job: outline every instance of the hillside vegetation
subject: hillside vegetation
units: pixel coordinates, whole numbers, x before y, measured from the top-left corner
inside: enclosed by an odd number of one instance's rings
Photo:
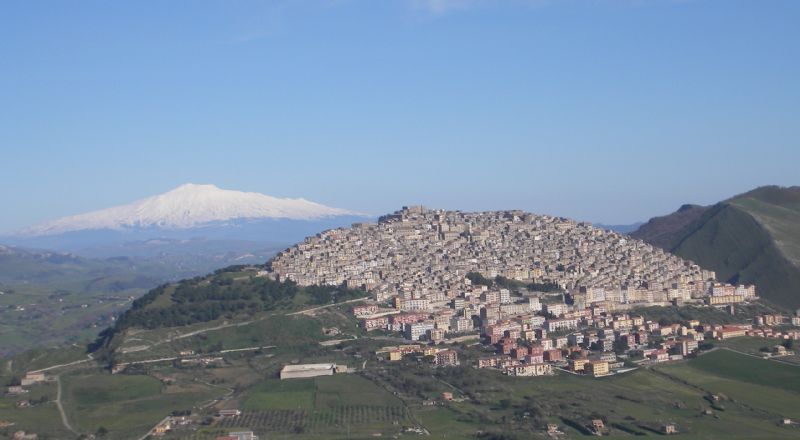
[[[716,271],[719,279],[735,283],[755,284],[760,296],[785,307],[795,308],[800,306],[800,187],[786,188],[772,186],[759,188],[719,203],[709,208],[694,208],[652,220],[632,235],[668,250],[682,257],[695,261],[702,266]],[[685,222],[689,211],[699,215],[689,222]]]
[[[210,275],[159,286],[133,302],[132,307],[118,318],[115,325],[104,332],[97,343],[105,345],[116,335],[130,328],[153,329],[188,326],[193,324],[214,321],[222,318],[243,320],[266,311],[288,312],[302,308],[331,304],[367,296],[366,292],[341,286],[310,286],[302,287],[290,281],[281,282],[256,275],[257,267],[233,266],[215,272]]]

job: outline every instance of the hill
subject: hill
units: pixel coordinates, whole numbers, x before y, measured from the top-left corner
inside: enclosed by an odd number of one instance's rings
[[[128,244],[125,249],[139,256],[113,257],[115,249],[108,249],[107,258],[88,258],[72,254],[45,250],[25,249],[0,245],[0,356],[39,346],[47,347],[92,340],[101,329],[111,324],[114,316],[129,307],[132,301],[161,283],[194,276],[234,263],[248,263],[265,260],[275,253],[275,248],[262,248],[258,251],[247,251],[247,243],[242,244],[240,249],[225,250],[230,244],[217,245],[210,241],[194,240],[193,241]],[[168,249],[184,249],[184,253],[164,252]],[[192,255],[193,248],[206,251]]]
[[[309,286],[301,287],[292,282],[279,282],[263,275],[258,266],[230,266],[208,275],[159,286],[133,302],[130,308],[117,319],[113,327],[104,332],[96,345],[115,350],[128,329],[151,330],[187,326],[221,320],[242,322],[253,319],[264,312],[287,313],[306,307],[324,306],[367,296],[366,292],[358,289],[351,289],[340,286]]]
[[[687,205],[673,214],[652,219],[631,235],[716,271],[718,279],[734,283],[756,284],[760,296],[783,306],[793,308],[800,307],[800,187],[765,186],[707,207]]]
[[[695,221],[705,213],[710,207],[688,204],[682,206],[674,213],[664,216],[656,217],[641,225],[637,229],[627,232],[633,237],[642,240],[666,250],[671,250],[671,244],[677,240],[679,235],[687,226]]]

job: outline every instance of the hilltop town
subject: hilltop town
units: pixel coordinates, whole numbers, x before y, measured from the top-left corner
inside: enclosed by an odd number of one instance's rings
[[[500,277],[532,286],[567,293],[572,306],[577,309],[599,304],[610,310],[626,309],[634,305],[665,305],[670,302],[722,304],[736,303],[755,298],[755,288],[751,286],[732,286],[717,282],[714,273],[646,243],[584,223],[563,218],[530,214],[520,211],[505,211],[478,213],[430,210],[423,207],[405,207],[398,212],[381,218],[377,224],[359,223],[349,228],[338,228],[315,235],[277,255],[268,266],[269,271],[280,280],[290,280],[302,285],[342,285],[367,289],[378,302],[393,301],[400,311],[434,311],[447,308],[477,311],[489,304],[508,305],[512,300],[500,290],[497,298],[466,276],[472,272],[489,279]]]
[[[374,302],[352,309],[365,331],[377,330],[400,333],[407,341],[451,342],[477,337],[496,348],[497,356],[479,360],[478,368],[498,368],[510,375],[551,375],[554,367],[599,376],[622,370],[624,366],[617,353],[654,363],[694,353],[706,336],[721,339],[744,335],[752,326],[729,327],[701,325],[700,321],[665,326],[628,313],[633,307],[696,304],[723,308],[756,299],[755,287],[717,282],[714,273],[638,240],[572,220],[513,211],[477,213],[431,210],[421,207],[408,207],[381,218],[377,224],[362,224],[322,232],[279,254],[268,266],[269,276],[303,285],[344,285],[369,291]],[[438,365],[457,365],[458,359],[447,350],[442,354],[418,345],[407,345],[385,350],[389,360],[397,360],[407,353],[417,352],[434,355]]]

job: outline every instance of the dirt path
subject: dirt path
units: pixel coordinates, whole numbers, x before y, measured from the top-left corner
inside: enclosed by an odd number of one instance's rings
[[[732,348],[728,347],[718,347],[722,350],[726,350],[746,356],[749,356],[753,358],[760,359],[766,361],[773,361],[777,362],[781,364],[790,365],[794,367],[800,367],[800,365],[793,362],[786,361],[775,356],[769,357],[764,357],[755,355],[751,353],[747,353],[743,351],[736,350]]]
[[[57,395],[55,403],[60,414],[61,419],[63,424],[65,428],[74,434],[79,434],[72,427],[69,423],[67,416],[62,404],[62,386],[60,376],[56,375],[55,377],[57,384]]]
[[[81,360],[68,363],[55,365],[40,369],[31,371],[32,372],[43,372],[58,368],[76,365],[83,363],[85,363],[93,360],[93,358],[90,353],[86,359]]]
[[[286,314],[286,316],[290,316],[294,315],[311,313],[315,311],[327,308],[338,306],[344,304],[362,301],[368,300],[370,297],[361,297],[363,298],[358,298],[337,303],[320,306],[299,311],[291,313]]]

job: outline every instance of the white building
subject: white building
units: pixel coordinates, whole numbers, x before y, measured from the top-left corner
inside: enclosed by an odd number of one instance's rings
[[[407,323],[405,326],[404,336],[407,339],[415,341],[422,339],[427,339],[430,333],[435,327],[434,323],[428,322],[420,322],[416,323]]]

